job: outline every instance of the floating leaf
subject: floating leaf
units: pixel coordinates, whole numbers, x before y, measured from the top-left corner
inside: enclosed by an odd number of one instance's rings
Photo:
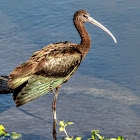
[[[81,137],[76,137],[76,139],[74,140],[81,140],[83,138]]]
[[[4,136],[11,136],[11,134],[5,132]]]
[[[67,125],[71,125],[75,123],[72,122],[67,122]]]
[[[2,130],[0,130],[0,136],[5,134],[6,133]]]
[[[59,133],[60,132],[64,131],[64,127],[60,127],[59,129]]]
[[[97,134],[95,133],[99,133],[99,130],[92,130],[91,132]]]
[[[102,137],[98,134],[96,132],[96,134],[100,140],[104,139],[102,138],[104,137]]]
[[[0,130],[3,130],[4,132],[5,129],[3,125],[0,125]]]
[[[65,124],[65,122],[64,121],[60,121],[59,124],[60,126],[64,126]]]
[[[11,138],[14,139],[18,139],[18,138],[22,136],[19,134],[14,133],[16,132],[12,132]]]
[[[120,136],[119,135],[118,140],[125,140]]]

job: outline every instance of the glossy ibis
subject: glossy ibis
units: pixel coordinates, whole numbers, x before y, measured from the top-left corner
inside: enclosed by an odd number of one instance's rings
[[[90,16],[87,11],[81,10],[80,10],[75,13],[73,20],[75,26],[81,38],[81,42],[80,44],[76,44],[65,41],[66,42],[55,43],[51,44],[36,52],[32,55],[28,61],[18,66],[10,75],[9,79],[8,84],[13,90],[13,98],[17,107],[27,103],[55,89],[56,89],[53,102],[53,115],[55,121],[56,119],[56,102],[58,93],[60,88],[62,84],[69,80],[69,78],[73,75],[88,52],[90,48],[91,44],[90,36],[89,35],[84,26],[84,22],[89,22],[97,26],[102,29],[110,35],[116,43],[117,42],[115,38],[110,31]]]

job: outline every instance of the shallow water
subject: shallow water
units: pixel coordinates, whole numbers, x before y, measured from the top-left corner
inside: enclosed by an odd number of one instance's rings
[[[140,21],[139,17],[140,3],[138,0],[133,1],[127,0],[129,1],[118,0],[114,1],[108,0],[104,2],[100,0],[86,0],[88,1],[80,0],[76,0],[66,1],[62,0],[58,1],[43,0],[39,1],[36,0],[32,1],[20,1],[15,0],[11,1],[5,0],[1,0],[0,7],[0,75],[7,75],[18,65],[28,60],[32,53],[51,43],[66,41],[77,43],[81,42],[79,36],[73,25],[73,21],[72,21],[74,12],[80,9],[87,10],[91,16],[104,25],[114,34],[118,42],[117,44],[114,43],[110,36],[100,29],[88,23],[85,24],[86,28],[90,35],[91,39],[91,48],[75,75],[76,78],[71,78],[71,80],[62,87],[62,91],[65,90],[73,97],[72,93],[81,93],[85,96],[93,96],[95,99],[102,98],[104,102],[110,101],[110,107],[114,101],[115,101],[128,111],[133,117],[128,118],[128,121],[136,120],[140,115],[140,104],[139,100],[140,96],[139,92],[140,90],[140,54],[139,56],[140,49],[139,47],[140,43],[139,39],[140,33],[139,25]],[[0,112],[7,110],[14,105],[11,95],[1,95],[0,100]],[[137,125],[137,122],[133,122],[134,126]],[[88,102],[88,98],[85,98],[85,102]],[[130,129],[125,128],[126,133]],[[135,135],[134,129],[131,135]],[[140,135],[137,131],[137,137]],[[74,96],[78,97],[77,94]]]

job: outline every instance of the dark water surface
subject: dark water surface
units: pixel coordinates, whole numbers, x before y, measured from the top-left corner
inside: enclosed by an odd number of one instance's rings
[[[82,9],[87,10],[93,18],[100,22],[112,32],[116,38],[118,42],[117,44],[114,43],[110,36],[100,29],[86,22],[85,26],[91,37],[91,48],[89,52],[73,77],[61,88],[62,94],[59,99],[66,98],[66,100],[58,101],[58,107],[60,101],[61,103],[60,108],[57,109],[65,115],[58,114],[59,119],[62,118],[67,121],[75,121],[75,125],[79,122],[78,118],[73,117],[77,111],[73,111],[74,106],[78,106],[77,108],[78,112],[77,116],[84,114],[82,118],[81,125],[79,124],[73,128],[71,133],[71,135],[74,129],[75,135],[81,135],[86,139],[90,133],[90,130],[95,129],[99,129],[103,134],[108,136],[111,132],[114,136],[119,135],[123,135],[127,138],[131,137],[131,139],[136,140],[140,139],[140,62],[139,64],[140,56],[140,42],[139,38],[140,34],[140,0],[130,1],[118,0],[114,1],[110,0],[103,1],[99,0],[75,0],[67,1],[61,0],[57,1],[45,0],[34,0],[29,1],[25,0],[11,0],[13,1],[5,0],[1,0],[0,5],[0,75],[7,75],[18,65],[28,60],[28,59],[34,52],[51,43],[66,41],[76,43],[80,43],[80,38],[73,25],[73,15],[77,10]],[[12,128],[9,124],[13,114],[16,109],[12,100],[12,95],[0,95],[0,124],[3,123],[12,131],[16,131],[22,127],[22,122],[17,123],[17,127],[15,126]],[[46,134],[42,132],[37,136],[37,139],[47,139]],[[30,139],[27,131],[18,131],[24,135],[25,135],[25,139]],[[67,106],[68,110],[64,114],[62,105]],[[30,110],[27,111],[34,113],[34,108],[32,105]],[[30,136],[34,137],[36,132],[31,132]],[[41,99],[36,101],[41,105]],[[67,97],[71,100],[70,104],[66,103],[69,101]],[[48,95],[44,96],[47,102]],[[24,121],[29,121],[28,116]],[[87,124],[83,121],[90,120]],[[23,116],[19,114],[21,121]],[[67,96],[64,92],[70,93]],[[33,126],[31,122],[29,128]],[[29,108],[30,104],[25,107]],[[39,130],[41,129],[41,121]],[[91,109],[95,110],[92,113]],[[10,112],[11,117],[8,116]],[[13,122],[17,120],[12,119]],[[17,128],[16,130],[12,129]]]

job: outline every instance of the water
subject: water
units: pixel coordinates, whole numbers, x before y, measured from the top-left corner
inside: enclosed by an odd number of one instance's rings
[[[82,9],[87,10],[93,18],[100,22],[112,32],[116,38],[118,42],[117,44],[114,43],[110,36],[100,29],[88,23],[85,24],[86,28],[90,35],[91,39],[91,49],[83,61],[75,75],[69,82],[64,85],[62,91],[71,91],[71,98],[75,92],[81,93],[87,96],[91,96],[97,99],[102,98],[104,102],[110,100],[110,107],[114,101],[119,104],[128,111],[130,116],[134,116],[128,121],[132,121],[135,127],[136,123],[131,120],[136,120],[140,122],[140,120],[136,118],[140,116],[140,110],[139,112],[140,105],[139,101],[140,97],[139,90],[140,92],[140,54],[139,56],[140,49],[139,47],[140,43],[139,39],[140,33],[140,21],[139,17],[140,3],[138,0],[133,1],[127,0],[129,1],[118,0],[114,1],[108,0],[104,2],[100,0],[86,0],[88,1],[80,0],[76,0],[66,1],[62,0],[58,1],[43,0],[39,1],[36,0],[32,1],[25,1],[21,0],[20,2],[16,0],[11,1],[5,0],[1,0],[0,7],[0,70],[1,68],[0,75],[7,75],[18,65],[28,60],[28,59],[34,52],[51,43],[65,41],[69,41],[75,43],[79,43],[80,39],[78,34],[73,25],[73,15],[77,10]],[[14,105],[11,95],[1,95],[0,100],[0,113],[7,110]],[[133,134],[136,132],[132,132],[132,136],[140,136],[140,134]],[[76,88],[80,86],[82,87],[80,89]],[[82,99],[86,102],[89,100]],[[77,93],[75,96],[78,97]]]

